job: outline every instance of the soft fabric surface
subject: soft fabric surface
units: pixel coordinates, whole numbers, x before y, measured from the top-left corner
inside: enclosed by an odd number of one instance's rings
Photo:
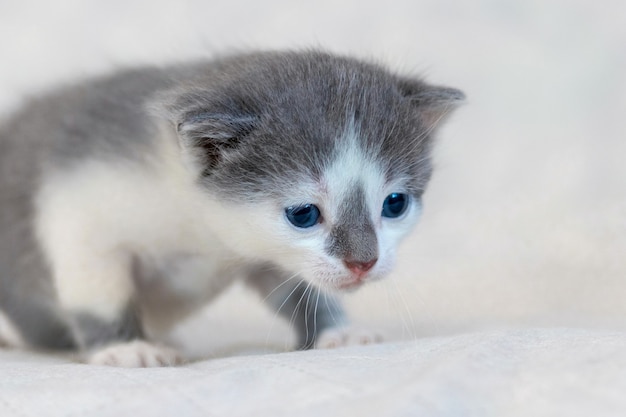
[[[175,369],[127,370],[87,367],[50,356],[0,350],[0,416],[234,416],[238,415],[457,416],[626,416],[625,346],[626,312],[626,143],[623,124],[626,113],[626,3],[559,0],[479,0],[474,2],[426,0],[292,2],[288,0],[211,2],[202,0],[172,1],[157,0],[63,1],[24,0],[0,3],[0,119],[29,94],[119,67],[209,56],[214,52],[255,48],[268,49],[319,46],[336,52],[375,58],[400,70],[425,74],[430,81],[459,87],[467,93],[468,102],[442,131],[435,152],[436,171],[425,197],[425,213],[418,228],[402,249],[397,270],[389,279],[345,298],[350,313],[359,324],[379,327],[391,342],[376,346],[343,350],[283,353],[291,342],[285,326],[246,291],[236,286],[193,323],[178,330],[177,337],[190,353],[219,357]],[[256,353],[266,348],[279,353],[238,357],[243,352]]]
[[[618,416],[626,409],[626,333],[605,332],[570,329],[535,329],[529,330],[483,332],[353,348],[234,357],[197,362],[180,368],[136,369],[103,368],[69,363],[65,360],[18,352],[0,351],[0,415],[25,417],[108,416],[321,416],[338,415],[366,417],[371,416]]]

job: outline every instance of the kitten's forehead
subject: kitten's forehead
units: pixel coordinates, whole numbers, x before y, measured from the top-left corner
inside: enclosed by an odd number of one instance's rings
[[[366,198],[362,205],[366,208],[370,205],[371,196],[377,196],[383,192],[386,181],[382,162],[379,157],[365,146],[360,132],[355,122],[351,120],[335,143],[334,154],[331,160],[321,174],[321,179],[329,205],[328,209],[333,217],[339,218],[346,211],[341,208],[349,201],[353,200],[355,194],[364,195],[358,199]]]
[[[420,146],[419,137],[422,132],[413,107],[398,91],[396,78],[376,67],[357,65],[352,62],[308,63],[289,72],[294,77],[288,78],[273,72],[262,75],[272,83],[250,85],[244,102],[254,103],[259,112],[256,128],[241,140],[234,152],[225,152],[220,165],[208,180],[227,198],[245,196],[253,200],[284,196],[303,186],[308,187],[311,181],[323,187],[328,187],[333,200],[350,192],[350,185],[359,182],[368,195],[374,187],[382,188],[385,182],[404,182],[407,193],[419,193],[420,184],[425,184],[429,169],[423,170],[419,160],[428,161],[428,149]]]

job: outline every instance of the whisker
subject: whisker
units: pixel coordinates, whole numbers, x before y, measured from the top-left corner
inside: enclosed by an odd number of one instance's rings
[[[311,287],[311,283],[306,282],[306,286],[297,303],[293,311],[290,319],[289,322],[290,327],[293,327],[293,324],[295,320],[295,318],[298,313],[300,309],[300,306],[304,298],[307,294]],[[306,315],[305,317],[305,328],[306,326]],[[308,328],[306,334],[308,338]]]
[[[317,295],[315,304],[314,313],[314,321],[313,336],[313,340],[314,342],[317,336],[317,316],[318,306],[320,295],[320,291],[318,288],[317,293]]]
[[[325,291],[324,294],[324,298],[327,309],[329,312],[334,323],[336,327],[340,326],[340,325],[338,321],[333,312],[333,310],[330,306],[328,302],[328,295]]]
[[[285,298],[278,308],[279,309],[276,309],[271,323],[270,328],[267,333],[266,338],[265,345],[268,346],[269,342],[269,338],[272,331],[274,327],[276,320],[276,319],[280,313],[281,310],[290,298],[298,288],[304,281],[299,281]],[[297,276],[296,274],[294,277]]]
[[[307,289],[311,289],[307,295],[307,299],[304,305],[304,312],[305,316],[304,317],[305,321],[306,337],[307,342],[309,339],[309,327],[308,323],[309,317],[309,312],[310,300],[313,290],[313,289],[312,285],[308,285]],[[315,322],[315,317],[314,320]]]
[[[265,302],[267,301],[270,296],[280,288],[286,284],[290,281],[296,278],[301,274],[299,272],[292,275],[288,278],[275,287],[266,297],[264,297],[262,301]]]
[[[397,284],[396,280],[392,278],[390,280],[393,284],[396,291],[396,294],[404,307],[404,312],[408,314],[411,326],[407,322],[403,313],[399,312],[401,319],[403,323],[403,338],[405,337],[404,330],[406,330],[409,336],[411,336],[414,340],[418,338],[415,332],[415,325],[412,314],[405,299],[402,294],[398,285]]]

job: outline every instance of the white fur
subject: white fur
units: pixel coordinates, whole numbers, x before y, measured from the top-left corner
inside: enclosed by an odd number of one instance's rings
[[[364,345],[378,343],[382,342],[383,338],[379,333],[370,329],[353,326],[341,326],[324,330],[316,341],[315,348],[326,349],[357,345]]]
[[[104,348],[94,353],[87,358],[87,363],[94,365],[111,366],[132,368],[139,367],[149,367],[172,366],[182,363],[182,357],[174,350],[164,346],[156,345],[146,342],[137,340],[131,342],[112,345]]]
[[[154,260],[173,253],[186,255],[194,265],[190,268],[179,268],[182,274],[190,277],[174,279],[178,286],[191,286],[181,291],[190,294],[197,293],[200,283],[197,277],[204,277],[203,283],[211,282],[210,278],[223,266],[218,263],[231,259],[219,241],[212,236],[204,221],[210,217],[200,215],[206,208],[202,203],[202,196],[177,156],[176,142],[164,140],[164,145],[153,162],[142,166],[117,162],[89,160],[71,171],[47,176],[37,199],[38,215],[36,223],[39,238],[52,269],[54,279],[61,303],[66,309],[87,311],[105,320],[117,318],[132,296],[134,287],[131,277],[131,257],[135,253]],[[196,262],[195,257],[202,258],[203,262]]]
[[[25,347],[26,345],[21,335],[17,329],[13,324],[9,318],[0,310],[0,346],[7,345],[13,347]]]

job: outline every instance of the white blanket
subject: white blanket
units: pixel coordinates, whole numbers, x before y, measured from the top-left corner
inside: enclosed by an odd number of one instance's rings
[[[560,416],[621,416],[626,409],[626,333],[561,328],[493,331],[342,349],[230,357],[196,362],[177,368],[143,369],[119,369],[75,364],[63,359],[15,351],[0,351],[0,417],[137,416],[316,416],[450,416]]]

